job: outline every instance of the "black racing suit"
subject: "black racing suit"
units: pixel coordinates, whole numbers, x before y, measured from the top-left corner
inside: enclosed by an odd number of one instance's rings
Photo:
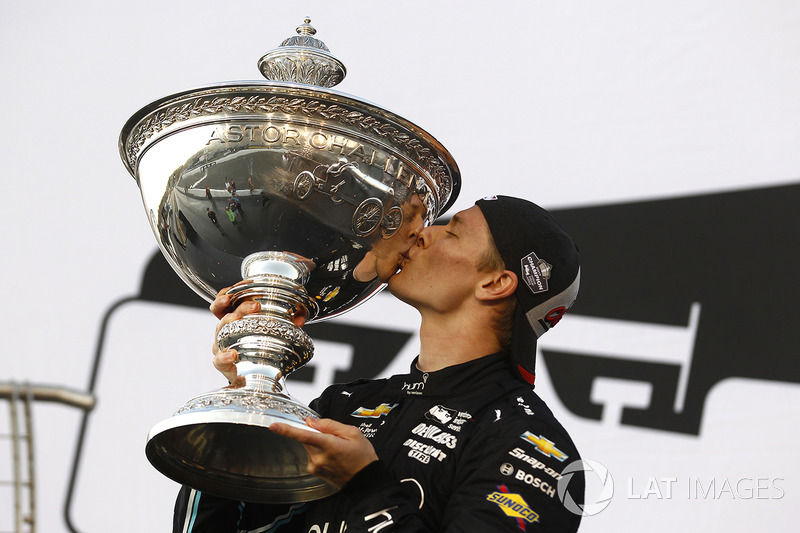
[[[463,532],[576,531],[581,518],[563,504],[565,487],[573,509],[583,503],[584,479],[582,470],[562,476],[563,469],[580,458],[573,442],[531,386],[512,376],[507,354],[500,353],[426,374],[412,367],[411,373],[373,381],[363,380],[327,388],[310,406],[322,415],[358,427],[372,443],[380,460],[364,468],[336,495],[314,502],[292,506],[256,504],[226,500],[184,488],[177,499],[173,533],[296,532],[320,533]]]

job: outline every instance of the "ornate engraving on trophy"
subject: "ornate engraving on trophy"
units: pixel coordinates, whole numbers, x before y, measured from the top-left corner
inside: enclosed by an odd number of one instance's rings
[[[217,128],[213,130],[209,139],[206,145],[210,145],[212,142],[225,143],[238,143],[243,141],[250,144],[260,143],[262,141],[267,145],[278,143],[287,144],[302,145],[300,138],[301,134],[299,130],[286,127],[266,126],[247,124],[232,124],[221,129]]]
[[[279,410],[284,409],[301,419],[311,416],[317,416],[314,412],[309,409],[305,409],[298,405],[286,406],[282,403],[263,397],[248,396],[231,394],[226,396],[214,396],[198,398],[184,404],[175,414],[176,415],[203,408],[233,408],[240,407],[247,411],[256,413],[265,410]]]
[[[449,196],[451,186],[447,170],[431,148],[409,132],[403,132],[393,125],[362,112],[345,108],[338,104],[328,105],[316,99],[255,96],[249,97],[228,97],[211,96],[198,98],[172,106],[136,125],[127,142],[127,156],[129,165],[133,167],[137,156],[146,142],[154,135],[184,121],[221,114],[228,116],[232,114],[263,114],[281,113],[290,116],[299,115],[302,119],[317,118],[347,126],[355,126],[359,130],[395,144],[398,148],[406,151],[428,168],[445,196]]]
[[[218,334],[217,339],[218,344],[223,347],[227,347],[231,345],[230,339],[237,335],[246,334],[255,335],[262,334],[281,338],[287,341],[309,353],[313,352],[313,343],[309,336],[299,328],[277,321],[262,317],[255,318],[246,318],[229,323],[221,328]]]
[[[262,68],[262,73],[269,79],[288,79],[294,81],[309,83],[321,86],[332,86],[338,84],[341,79],[335,72],[336,65],[326,61],[318,60],[312,58],[308,58],[301,60],[294,60],[287,58],[282,58],[274,62],[268,66]]]

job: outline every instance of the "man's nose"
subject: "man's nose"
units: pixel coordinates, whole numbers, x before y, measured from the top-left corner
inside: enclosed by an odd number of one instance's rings
[[[424,227],[419,231],[417,235],[415,244],[419,247],[425,247],[431,242],[432,236],[432,231],[431,226],[427,227]]]
[[[409,226],[408,231],[409,231],[408,235],[408,239],[415,242],[424,227],[424,223],[420,220],[421,221],[412,222]]]

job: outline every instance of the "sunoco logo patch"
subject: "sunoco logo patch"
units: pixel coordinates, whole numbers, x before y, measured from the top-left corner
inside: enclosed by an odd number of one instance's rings
[[[520,494],[514,493],[510,493],[508,489],[505,485],[497,486],[498,490],[487,495],[487,501],[494,503],[508,516],[516,519],[521,530],[526,531],[525,523],[534,523],[539,521],[539,516],[527,503]]]
[[[521,260],[521,271],[524,282],[535,295],[549,290],[548,284],[548,280],[551,274],[552,266],[545,261],[538,258],[533,251]]]

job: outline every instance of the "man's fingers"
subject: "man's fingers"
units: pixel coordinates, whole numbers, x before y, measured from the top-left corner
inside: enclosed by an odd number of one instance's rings
[[[227,287],[220,290],[216,295],[214,301],[210,304],[209,309],[218,319],[222,319],[227,313],[231,311],[231,297],[228,293],[232,288],[242,284],[251,283],[253,280],[243,280],[231,287]]]
[[[242,386],[245,378],[238,376],[237,369],[235,364],[238,360],[238,353],[234,350],[230,350],[225,352],[220,352],[215,355],[213,359],[213,363],[215,368],[224,375],[227,380],[234,386]],[[237,384],[241,381],[241,385]]]
[[[212,353],[217,354],[221,351],[217,343],[217,337],[221,329],[226,325],[233,321],[241,319],[250,314],[258,312],[261,308],[260,304],[255,301],[246,301],[241,304],[233,311],[222,316],[220,320],[217,324],[213,342],[212,345]]]
[[[362,437],[361,431],[356,427],[341,423],[331,419],[321,419],[309,417],[304,420],[308,426],[318,431],[310,431],[281,423],[275,423],[270,425],[269,429],[276,433],[293,439],[303,444],[319,447],[323,447],[327,443],[332,443],[331,438],[347,440],[352,440]]]
[[[273,423],[269,429],[280,435],[296,440],[304,446],[308,456],[307,466],[309,473],[319,476],[339,487],[343,486],[358,472],[378,458],[372,445],[357,427],[347,425],[328,419],[307,418],[306,422],[315,432],[285,424]]]
[[[238,354],[235,349],[223,352],[220,352],[214,356],[213,361],[214,367],[221,372],[226,372],[235,369],[235,364],[238,359]]]
[[[229,310],[231,301],[231,297],[227,293],[231,287],[227,287],[218,292],[214,300],[209,307],[210,311],[220,320]]]
[[[317,432],[310,431],[286,424],[280,423],[274,423],[269,426],[269,430],[279,435],[287,437],[297,441],[305,445],[320,447],[323,443],[325,439],[325,435]]]
[[[333,435],[337,437],[348,439],[353,438],[354,434],[352,430],[355,430],[360,437],[361,433],[356,427],[341,423],[331,419],[325,418],[313,418],[309,417],[304,421],[311,427],[322,433]]]

